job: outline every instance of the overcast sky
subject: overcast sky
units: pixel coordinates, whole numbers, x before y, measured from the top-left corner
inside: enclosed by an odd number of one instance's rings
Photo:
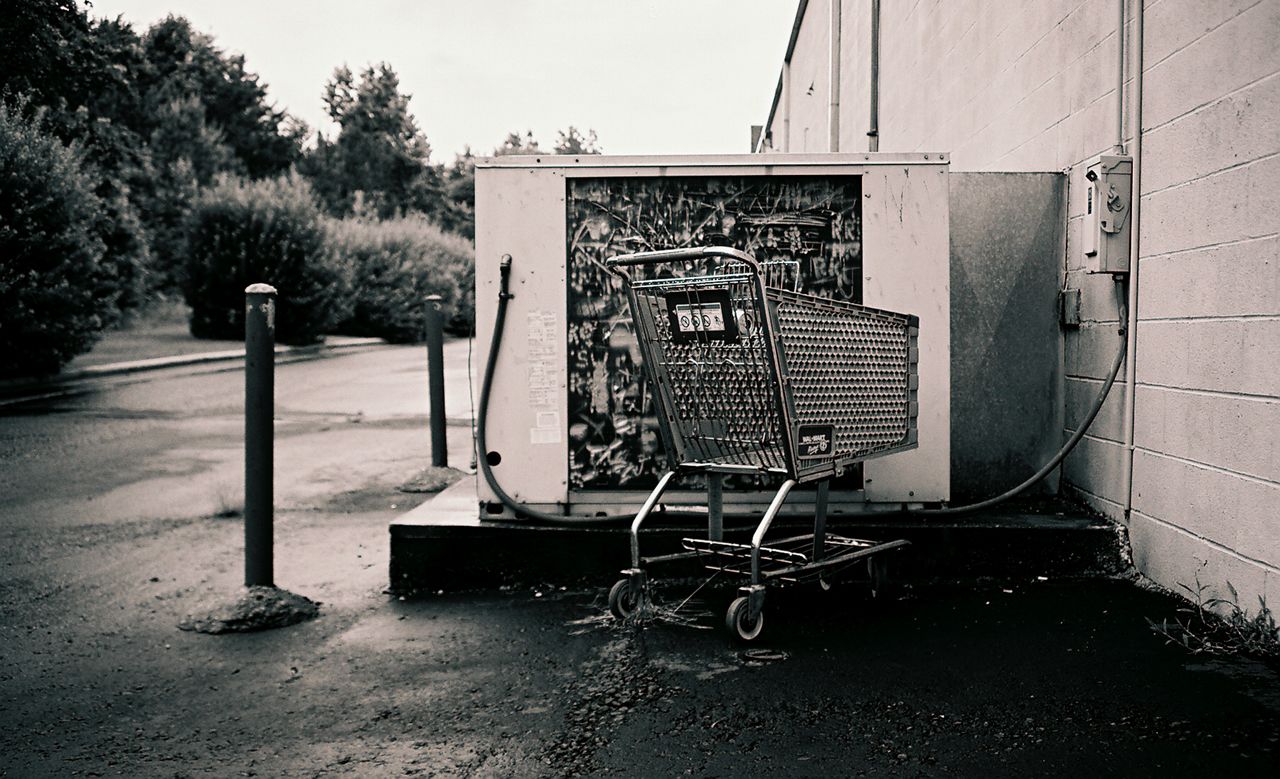
[[[335,67],[344,63],[356,71],[371,63],[387,61],[400,75],[402,90],[412,95],[411,109],[433,148],[433,160],[446,163],[468,143],[477,154],[489,154],[509,131],[531,129],[544,148],[551,148],[559,128],[595,128],[605,152],[613,154],[746,153],[752,125],[766,120],[797,4],[792,0],[361,0],[94,0],[90,14],[97,17],[123,16],[139,33],[169,13],[187,17],[196,29],[211,34],[223,51],[245,55],[247,68],[260,76],[272,100],[316,129],[328,126],[320,96]]]

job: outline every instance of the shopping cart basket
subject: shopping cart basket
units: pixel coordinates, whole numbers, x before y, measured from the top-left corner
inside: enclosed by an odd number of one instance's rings
[[[620,619],[639,611],[649,596],[644,565],[702,556],[708,568],[748,579],[726,614],[726,627],[741,640],[752,640],[762,633],[765,584],[818,580],[823,583],[840,570],[865,561],[874,592],[886,584],[882,553],[908,545],[906,540],[876,542],[825,533],[829,481],[862,460],[916,447],[918,318],[770,286],[777,269],[733,248],[708,247],[645,252],[613,257],[605,265],[623,281],[666,449],[673,464],[660,478],[630,526],[631,566],[609,592],[610,610]],[[708,482],[708,535],[682,540],[686,552],[646,558],[639,556],[639,529],[676,476],[704,472]],[[728,474],[771,476],[783,479],[748,544],[723,540],[722,479]],[[765,537],[793,487],[816,482],[814,532],[764,543]]]

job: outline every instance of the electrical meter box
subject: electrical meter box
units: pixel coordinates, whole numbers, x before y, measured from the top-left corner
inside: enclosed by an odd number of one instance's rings
[[[696,156],[532,156],[485,159],[476,163],[476,370],[484,369],[494,329],[502,257],[511,256],[510,298],[487,411],[487,459],[500,486],[519,502],[542,510],[577,514],[624,513],[638,507],[667,466],[651,388],[647,385],[625,291],[604,264],[611,256],[645,250],[715,245],[736,248],[779,270],[778,284],[805,293],[918,316],[918,448],[860,463],[831,485],[831,511],[850,513],[940,502],[950,499],[950,368],[949,199],[947,154],[775,154]],[[726,511],[763,509],[777,488],[746,475],[725,486]],[[482,478],[478,484],[481,518],[510,519]],[[705,503],[705,494],[693,478],[664,498],[666,503]],[[813,508],[799,489],[789,502],[797,513]]]
[[[1086,166],[1085,178],[1087,187],[1085,216],[1082,238],[1085,271],[1092,273],[1124,274],[1130,271],[1130,221],[1132,158],[1126,156],[1102,155]]]

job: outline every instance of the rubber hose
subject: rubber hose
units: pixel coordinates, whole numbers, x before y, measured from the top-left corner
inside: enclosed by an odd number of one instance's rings
[[[1100,411],[1114,383],[1127,352],[1126,299],[1121,295],[1119,307],[1119,330],[1120,344],[1107,377],[1085,419],[1056,455],[1025,481],[1001,494],[976,503],[946,508],[908,510],[906,514],[932,516],[963,514],[991,507],[1018,495],[1042,479],[1066,458],[1083,437]]]
[[[504,328],[507,304],[512,296],[509,292],[509,282],[512,260],[510,255],[504,255],[500,263],[500,290],[492,337],[485,368],[477,416],[476,436],[478,449],[477,463],[488,486],[501,503],[511,511],[548,524],[569,525],[586,525],[630,521],[634,519],[635,513],[593,516],[579,515],[555,514],[530,507],[515,500],[499,484],[487,459],[487,415],[495,370]],[[707,518],[705,513],[659,510],[654,513],[659,516]]]
[[[494,372],[504,329],[507,303],[510,298],[509,281],[512,259],[510,255],[504,255],[500,263],[500,290],[494,328],[482,383],[476,432],[478,451],[477,462],[488,486],[502,504],[512,511],[549,524],[572,525],[585,525],[629,521],[635,518],[633,514],[587,516],[548,513],[517,502],[500,486],[488,463],[486,439],[487,415]],[[1084,436],[1101,409],[1114,383],[1127,352],[1126,303],[1122,295],[1119,306],[1120,344],[1107,377],[1084,421],[1056,454],[1034,474],[1018,485],[996,496],[971,504],[935,509],[918,509],[904,512],[909,515],[937,516],[969,513],[993,506],[1015,497],[1041,480],[1064,460]],[[674,512],[660,511],[661,516],[705,518],[704,514],[693,512]]]

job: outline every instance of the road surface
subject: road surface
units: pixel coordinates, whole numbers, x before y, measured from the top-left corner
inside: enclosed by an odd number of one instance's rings
[[[319,620],[260,634],[212,636],[177,631],[183,615],[234,597],[242,577],[239,517],[241,374],[155,375],[28,407],[5,407],[0,427],[0,772],[9,776],[780,776],[1275,775],[1280,726],[1280,689],[1274,670],[1254,661],[1193,657],[1162,642],[1144,620],[1175,616],[1173,601],[1124,582],[1018,582],[910,592],[904,600],[876,606],[855,586],[771,594],[765,653],[744,653],[716,626],[732,591],[708,589],[676,611],[694,582],[659,590],[661,620],[641,625],[619,624],[605,614],[604,587],[563,589],[554,582],[405,601],[386,595],[388,521],[421,497],[397,491],[427,460],[422,351],[405,347],[282,366],[277,381],[277,583],[323,602]],[[465,352],[452,343],[450,386],[465,385]],[[450,457],[466,465],[468,428],[454,425]],[[465,416],[466,395],[451,389],[451,416]]]

